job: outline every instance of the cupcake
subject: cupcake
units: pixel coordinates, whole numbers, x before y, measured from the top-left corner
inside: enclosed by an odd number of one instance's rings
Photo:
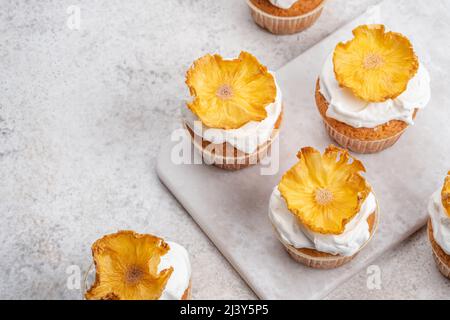
[[[310,147],[303,148],[297,155],[299,161],[288,172],[284,174],[279,184],[275,187],[271,196],[269,208],[269,218],[280,241],[293,259],[309,267],[320,269],[329,269],[338,267],[352,260],[363,247],[369,242],[376,230],[378,222],[378,208],[377,201],[371,187],[361,174],[366,170],[360,161],[350,156],[347,151],[330,145],[323,155],[318,151]]]
[[[138,234],[132,231],[121,231],[114,234],[107,235],[95,242],[92,246],[92,251],[95,268],[95,280],[90,288],[85,293],[85,298],[89,300],[189,300],[191,289],[191,268],[187,251],[179,244],[172,242],[167,242],[155,236],[147,234]]]
[[[401,34],[390,32],[385,32],[385,27],[381,25],[362,25],[353,30],[354,38],[347,42],[338,44],[332,54],[328,56],[316,85],[316,91],[315,96],[318,109],[322,117],[327,131],[332,138],[342,146],[358,153],[373,153],[381,151],[391,146],[397,141],[408,126],[412,125],[418,111],[428,104],[430,97],[430,77],[426,68],[418,59],[409,40]]]
[[[192,140],[194,146],[200,153],[205,163],[214,165],[223,169],[236,170],[256,164],[267,155],[273,142],[277,137],[282,118],[283,107],[281,90],[277,84],[274,75],[252,55],[246,52],[241,52],[238,58],[229,60],[224,59],[219,55],[207,55],[195,61],[187,73],[186,80],[192,99],[182,110],[184,126]]]
[[[247,0],[254,21],[261,27],[275,34],[291,34],[303,31],[311,26],[318,19],[322,12],[324,6],[325,0]]]
[[[441,273],[446,277],[450,279],[450,171],[449,171],[442,189],[437,190],[431,197],[428,207],[430,217],[428,221],[428,235],[432,248],[434,258]]]

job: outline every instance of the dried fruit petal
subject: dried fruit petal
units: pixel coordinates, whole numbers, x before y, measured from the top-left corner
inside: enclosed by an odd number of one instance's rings
[[[409,82],[417,72],[419,65],[418,59],[414,52],[411,42],[404,36],[398,33],[390,32],[385,32],[385,27],[382,25],[362,25],[353,30],[354,38],[346,43],[339,43],[335,48],[333,60],[336,78],[340,85],[349,89],[358,97],[369,102],[382,102],[390,99],[394,99],[405,91]]]
[[[361,206],[371,191],[370,187],[360,173],[365,171],[363,164],[358,160],[350,156],[347,151],[330,145],[322,156],[319,151],[309,147],[302,148],[298,154],[299,162],[295,165],[283,176],[278,188],[290,211],[298,218],[301,223],[312,231],[324,234],[340,234],[344,232],[345,226],[360,210]]]
[[[207,55],[197,60],[188,71],[186,77],[186,83],[194,100],[187,105],[199,118],[205,125],[212,128],[231,129],[236,129],[251,121],[261,121],[267,117],[266,106],[275,101],[276,95],[276,86],[274,78],[267,68],[261,65],[255,57],[246,52],[241,52],[238,58],[233,60],[225,60],[219,55]]]

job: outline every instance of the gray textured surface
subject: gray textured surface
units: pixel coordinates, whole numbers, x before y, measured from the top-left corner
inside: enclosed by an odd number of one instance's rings
[[[379,2],[374,0],[332,0],[318,24],[304,34],[276,38],[253,25],[243,0],[89,1],[44,1],[16,2],[1,0],[0,25],[0,176],[0,274],[0,298],[80,298],[80,291],[67,289],[67,267],[74,264],[85,270],[90,263],[90,243],[105,233],[127,228],[142,232],[153,232],[184,244],[191,253],[193,265],[193,298],[254,298],[253,294],[159,181],[155,173],[155,158],[163,140],[177,124],[179,101],[185,96],[184,71],[194,59],[205,53],[217,51],[228,57],[243,49],[251,51],[272,69],[277,69],[370,5]],[[330,298],[449,298],[450,286],[436,271],[424,233],[420,232],[411,240],[377,262],[382,271],[382,290],[367,290],[365,273],[360,274],[332,294]],[[70,30],[66,25],[67,7],[74,4],[81,7],[81,30]]]

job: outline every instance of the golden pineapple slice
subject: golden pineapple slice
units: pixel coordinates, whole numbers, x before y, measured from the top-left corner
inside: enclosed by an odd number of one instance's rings
[[[93,256],[96,269],[96,277],[95,282],[85,295],[86,299],[105,300],[157,300],[161,295],[173,271],[172,267],[165,269],[158,273],[158,267],[161,257],[169,251],[169,245],[159,238],[151,235],[144,235],[138,234],[132,231],[120,231],[120,232],[106,236],[98,240],[93,244],[92,249]]]
[[[409,82],[417,72],[419,65],[418,59],[414,52],[412,45],[406,37],[398,33],[390,32],[385,32],[385,27],[382,25],[362,25],[353,30],[354,38],[346,43],[339,43],[335,49],[333,59],[335,76],[341,86],[349,89],[358,97],[367,102],[382,102],[390,99],[394,99],[405,91]]]
[[[450,217],[450,171],[449,171],[444,183],[444,185],[441,193],[442,199],[442,203],[449,217]]]
[[[197,60],[187,72],[186,79],[193,101],[187,104],[191,111],[208,127],[226,129],[236,129],[251,121],[261,121],[267,117],[265,107],[274,102],[276,97],[276,86],[274,78],[268,71],[266,67],[262,66],[254,56],[246,52],[241,52],[238,58],[233,60],[225,60],[219,55],[207,55]]]
[[[288,208],[304,226],[314,232],[325,234],[343,234],[345,226],[360,210],[361,206],[371,191],[370,187],[360,173],[365,171],[363,164],[358,160],[350,156],[347,151],[330,145],[322,156],[319,151],[309,147],[302,148],[298,154],[299,162],[290,169],[282,178],[278,186],[280,192],[287,204]]]

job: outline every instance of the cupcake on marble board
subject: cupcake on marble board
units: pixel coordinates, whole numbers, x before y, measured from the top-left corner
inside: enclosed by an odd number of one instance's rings
[[[450,170],[444,182],[444,186],[436,191],[431,198],[428,207],[429,214],[430,216],[428,222],[428,236],[432,247],[433,255],[439,270],[446,277],[450,279]]]
[[[393,145],[413,122],[419,110],[425,108],[430,99],[430,76],[424,65],[420,62],[413,49],[411,42],[404,36],[398,33],[386,32],[384,25],[362,25],[353,30],[354,38],[350,41],[338,44],[333,52],[327,59],[317,82],[315,96],[317,106],[329,135],[342,146],[358,153],[373,153],[381,151]]]
[[[366,171],[363,165],[359,160],[349,155],[348,151],[330,145],[323,154],[311,147],[302,148],[297,156],[299,160],[289,171],[284,174],[279,184],[275,187],[271,196],[269,208],[269,217],[278,238],[291,256],[297,261],[309,267],[320,269],[329,269],[338,267],[352,260],[363,247],[370,241],[376,230],[379,218],[379,211],[377,201],[371,187],[361,173]]]
[[[212,55],[208,54],[195,61],[187,73],[186,80],[192,99],[182,110],[184,126],[188,133],[196,150],[200,152],[205,163],[214,165],[220,168],[228,170],[237,170],[256,164],[269,153],[272,143],[278,136],[283,111],[282,94],[273,74],[252,55],[242,51],[237,59],[224,59],[219,54]]]
[[[252,17],[259,26],[275,34],[292,34],[300,32],[308,28],[314,24],[320,16],[326,1],[324,0],[246,0],[250,9]]]
[[[88,290],[89,272],[85,280],[85,299],[90,300],[189,300],[191,296],[191,267],[187,251],[180,245],[174,242],[166,242],[161,238],[148,234],[139,234],[132,231],[120,231],[114,234],[107,235],[95,242],[92,246],[92,252],[95,270],[95,279]]]

